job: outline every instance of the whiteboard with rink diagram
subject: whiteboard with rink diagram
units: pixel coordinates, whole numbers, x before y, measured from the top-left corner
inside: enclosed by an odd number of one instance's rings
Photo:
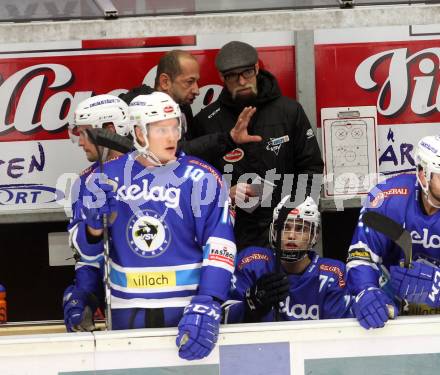
[[[377,182],[378,165],[377,156],[377,138],[376,133],[377,115],[376,106],[364,106],[360,107],[321,108],[321,119],[325,172],[324,197],[351,197],[366,194]]]

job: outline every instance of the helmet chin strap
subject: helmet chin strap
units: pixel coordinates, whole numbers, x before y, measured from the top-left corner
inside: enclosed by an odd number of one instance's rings
[[[104,147],[102,153],[102,160],[105,161],[107,160],[109,152],[109,149],[106,147]]]
[[[431,198],[433,196],[432,192],[430,188],[428,188],[428,192],[426,193],[425,191],[425,195],[428,202],[431,206],[435,208],[440,209],[440,203],[436,204],[434,204]],[[436,198],[434,199],[438,202],[439,202]]]
[[[431,197],[433,197],[433,195],[431,189],[429,185],[429,182],[427,182],[427,186],[426,187],[424,186],[423,185],[419,179],[419,183],[423,193],[424,194],[427,201],[431,206],[435,208],[440,209],[440,205],[440,201],[438,199],[434,198],[437,202],[439,202],[438,204],[436,204],[432,201]]]
[[[297,250],[293,251],[299,256],[295,257],[291,256],[293,252],[289,251],[281,250],[280,259],[285,262],[292,263],[298,262],[302,260],[307,256],[308,252],[311,249],[305,249],[303,250]]]

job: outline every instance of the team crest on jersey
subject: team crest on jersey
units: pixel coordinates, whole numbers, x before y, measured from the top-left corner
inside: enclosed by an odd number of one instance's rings
[[[287,135],[284,136],[276,138],[269,138],[271,139],[267,142],[266,149],[266,150],[274,152],[277,156],[279,153],[279,151],[283,143],[290,141],[289,140],[289,136]]]
[[[138,255],[142,257],[149,258],[158,256],[164,253],[167,249],[170,243],[170,232],[168,227],[166,224],[155,211],[149,210],[143,210],[140,214],[132,216],[127,227],[127,238],[131,249]]]

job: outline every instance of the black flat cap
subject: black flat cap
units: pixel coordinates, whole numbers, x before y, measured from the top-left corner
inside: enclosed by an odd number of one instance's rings
[[[258,60],[258,55],[256,49],[252,46],[246,43],[238,41],[231,41],[223,46],[220,50],[216,57],[215,62],[216,66],[219,71],[223,73],[233,69],[255,65]]]

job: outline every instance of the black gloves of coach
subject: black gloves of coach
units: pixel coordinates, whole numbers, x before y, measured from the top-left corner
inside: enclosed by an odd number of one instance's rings
[[[260,277],[254,285],[246,291],[246,310],[245,321],[250,322],[256,322],[269,313],[273,306],[278,307],[279,302],[285,300],[289,293],[289,284],[287,275],[280,273],[267,273]]]

